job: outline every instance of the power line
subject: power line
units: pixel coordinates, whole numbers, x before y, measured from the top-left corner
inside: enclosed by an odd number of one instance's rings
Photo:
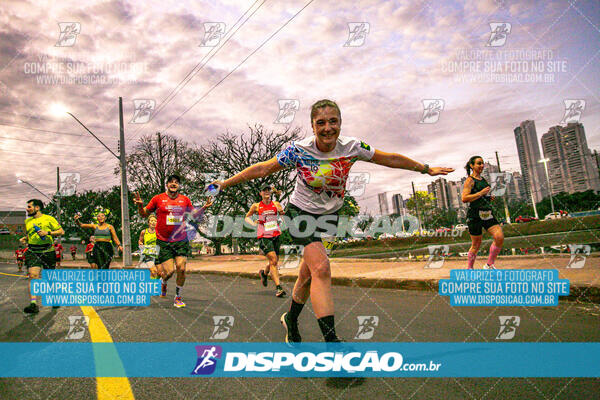
[[[80,137],[85,135],[68,132],[64,132],[51,130],[36,128],[24,126],[9,124],[4,123],[0,122],[0,126],[4,126],[21,129],[36,131],[45,132],[55,134],[59,134],[71,136],[76,136]],[[105,137],[110,138],[109,136],[102,136],[100,137]]]
[[[162,100],[158,108],[154,112],[152,116],[152,120],[156,118],[161,111],[166,107],[200,71],[224,46],[251,17],[258,11],[265,1],[264,1],[254,10],[250,16],[237,27],[234,31],[230,30],[227,34],[231,33],[216,50],[212,53],[209,51],[197,65],[190,71],[166,97],[166,98]],[[253,3],[251,7],[243,13],[233,26],[235,27],[246,14],[260,1],[258,0]],[[136,137],[146,129],[147,125],[144,125],[135,132],[133,136]]]
[[[33,119],[47,121],[58,123],[62,123],[66,122],[64,120],[60,120],[48,118],[46,118],[34,115],[24,114],[10,113],[6,113],[0,112],[1,115],[24,117],[28,119]],[[109,130],[113,128],[110,128],[102,127],[94,125],[88,125],[91,127],[99,129]]]
[[[218,82],[213,86],[203,95],[195,102],[182,113],[163,130],[164,133],[167,130],[184,115],[207,96],[218,86],[234,72],[267,43],[269,41],[278,33],[292,21],[297,16],[315,0],[311,0],[295,14],[286,22],[263,42],[252,52],[224,77]]]
[[[99,146],[90,146],[78,145],[67,143],[56,143],[44,141],[38,141],[26,139],[12,138],[1,136],[0,135],[0,139],[11,140],[27,142],[38,143],[42,144],[59,145],[65,145],[69,147],[73,147],[92,148],[102,148]]]
[[[0,152],[5,152],[17,154],[26,154],[39,155],[57,157],[57,155],[55,154],[51,154],[35,152],[20,151],[16,151],[4,150],[0,149]],[[86,158],[95,159],[98,157],[89,156],[69,155],[67,156],[70,158]]]

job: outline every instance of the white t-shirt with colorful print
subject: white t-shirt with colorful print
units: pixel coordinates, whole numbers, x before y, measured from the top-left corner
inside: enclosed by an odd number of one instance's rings
[[[297,176],[295,188],[290,199],[290,203],[307,212],[315,214],[330,214],[335,212],[343,206],[343,200],[346,188],[346,182],[352,165],[357,161],[370,161],[374,154],[374,149],[365,143],[353,137],[339,136],[335,147],[333,151],[325,153],[318,150],[315,141],[315,137],[311,136],[298,142],[293,142],[276,156],[280,165],[287,168],[296,168]]]

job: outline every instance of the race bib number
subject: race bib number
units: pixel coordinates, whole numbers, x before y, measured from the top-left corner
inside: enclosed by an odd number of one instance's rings
[[[264,225],[265,231],[270,231],[275,230],[278,228],[278,224],[276,220],[274,220],[272,221],[266,222]]]
[[[479,212],[479,216],[481,220],[488,220],[493,218],[492,211],[490,210],[480,210]]]
[[[146,245],[143,250],[143,254],[147,255],[154,256],[158,254],[158,246],[154,245]]]
[[[183,222],[183,215],[177,215],[169,214],[168,216],[167,214],[166,223],[168,225],[181,225]]]

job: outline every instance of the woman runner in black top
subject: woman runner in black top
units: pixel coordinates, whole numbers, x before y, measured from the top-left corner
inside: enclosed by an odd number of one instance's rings
[[[494,240],[490,248],[488,260],[483,269],[496,269],[494,265],[496,259],[503,245],[504,237],[502,229],[499,223],[494,216],[491,205],[491,201],[493,197],[489,195],[490,189],[490,184],[481,176],[484,166],[483,158],[479,156],[472,156],[465,166],[468,176],[463,188],[462,197],[462,201],[469,204],[467,215],[467,223],[472,242],[471,246],[468,253],[468,269],[473,269],[476,256],[482,241],[482,229],[487,230]]]

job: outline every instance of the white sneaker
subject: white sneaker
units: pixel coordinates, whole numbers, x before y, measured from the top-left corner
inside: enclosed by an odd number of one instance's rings
[[[491,265],[485,264],[483,267],[483,269],[488,270],[486,269],[496,270],[495,266],[493,264]]]

